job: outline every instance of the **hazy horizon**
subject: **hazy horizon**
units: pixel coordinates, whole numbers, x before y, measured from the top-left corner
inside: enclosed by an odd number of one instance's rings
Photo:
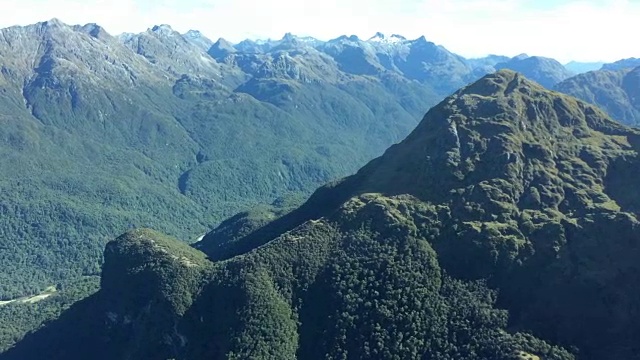
[[[287,32],[300,36],[311,36],[320,40],[328,40],[343,35],[356,35],[365,41],[379,31],[387,35],[398,34],[412,40],[424,35],[429,40],[467,58],[475,58],[492,54],[514,56],[523,53],[554,58],[563,63],[571,61],[588,62],[610,62],[625,58],[640,56],[640,49],[622,41],[626,34],[632,34],[634,24],[640,23],[640,2],[627,0],[592,0],[582,1],[486,0],[412,0],[399,2],[385,1],[370,3],[360,0],[330,0],[303,3],[292,0],[277,0],[267,3],[244,0],[112,0],[81,1],[77,0],[6,0],[5,10],[0,16],[0,28],[18,25],[23,26],[56,18],[70,25],[96,23],[114,35],[126,32],[142,32],[156,25],[167,24],[180,33],[197,30],[214,41],[221,37],[235,43],[245,39],[279,39]]]

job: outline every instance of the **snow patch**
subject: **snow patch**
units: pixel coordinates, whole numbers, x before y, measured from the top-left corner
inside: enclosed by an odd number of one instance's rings
[[[170,25],[164,24],[160,24],[162,25],[157,25],[152,28],[151,31],[158,34],[166,36],[171,36],[174,32]]]
[[[190,30],[182,36],[192,39],[198,39],[203,38],[203,36],[201,32],[197,30]]]
[[[400,43],[406,41],[406,38],[400,35],[396,34],[392,34],[391,36],[387,36],[380,32],[377,32],[375,35],[367,40],[369,42],[378,43],[393,44]]]

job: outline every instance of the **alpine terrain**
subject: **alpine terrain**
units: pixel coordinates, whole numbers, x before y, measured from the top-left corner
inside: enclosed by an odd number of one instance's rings
[[[429,111],[412,133],[353,175],[321,187],[301,206],[287,213],[263,210],[231,218],[193,247],[149,229],[132,229],[106,245],[99,292],[81,301],[1,355],[0,359],[296,359],[639,359],[640,315],[639,229],[640,195],[634,183],[640,168],[640,132],[613,121],[598,108],[576,99],[547,89],[510,70],[501,70],[457,91]]]

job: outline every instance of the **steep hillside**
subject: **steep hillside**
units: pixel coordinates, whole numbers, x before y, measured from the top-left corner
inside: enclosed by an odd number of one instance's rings
[[[579,75],[566,80],[558,84],[555,88],[558,91],[566,93],[598,106],[605,111],[613,118],[625,124],[635,126],[640,125],[640,67],[617,70],[602,70],[594,71]]]
[[[55,19],[33,25],[0,30],[0,166],[5,170],[0,177],[0,232],[5,240],[0,246],[0,294],[0,301],[33,294],[51,285],[81,276],[100,273],[101,251],[108,239],[132,227],[149,226],[191,242],[224,218],[257,203],[268,203],[286,194],[307,193],[324,182],[348,174],[408,134],[415,126],[417,118],[440,98],[427,84],[421,84],[391,73],[368,77],[343,72],[332,58],[291,38],[263,54],[240,53],[219,61],[210,55],[214,46],[199,33],[178,34],[167,25],[156,26],[143,33],[113,37],[98,25],[69,26]]]
[[[37,358],[37,354],[69,359],[92,358],[192,359],[197,358],[323,359],[328,358],[451,359],[639,359],[640,313],[635,305],[640,300],[638,267],[640,194],[632,184],[640,162],[640,132],[614,122],[596,108],[571,97],[552,92],[514,72],[502,70],[465,87],[429,111],[415,130],[406,138],[352,176],[318,189],[304,205],[284,215],[268,211],[264,215],[275,219],[267,224],[236,227],[246,215],[229,221],[197,244],[210,258],[177,242],[147,230],[131,231],[106,246],[101,292],[73,306],[59,319],[25,339],[0,359]]]

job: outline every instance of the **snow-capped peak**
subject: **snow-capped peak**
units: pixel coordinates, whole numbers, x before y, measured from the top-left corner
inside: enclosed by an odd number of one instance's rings
[[[384,34],[380,32],[376,32],[376,34],[372,37],[368,39],[368,41],[375,42],[381,42],[385,40],[385,36]]]
[[[368,42],[381,43],[387,43],[391,44],[406,41],[406,38],[400,35],[396,34],[394,34],[388,37],[383,34],[384,33],[378,32],[375,35],[367,40]]]
[[[182,35],[184,36],[191,39],[198,39],[203,37],[202,33],[200,31],[196,30],[190,30],[186,33]]]
[[[151,30],[152,32],[167,36],[170,35],[172,35],[174,31],[173,30],[170,25],[164,24],[160,24],[162,25],[158,25],[154,26]]]

